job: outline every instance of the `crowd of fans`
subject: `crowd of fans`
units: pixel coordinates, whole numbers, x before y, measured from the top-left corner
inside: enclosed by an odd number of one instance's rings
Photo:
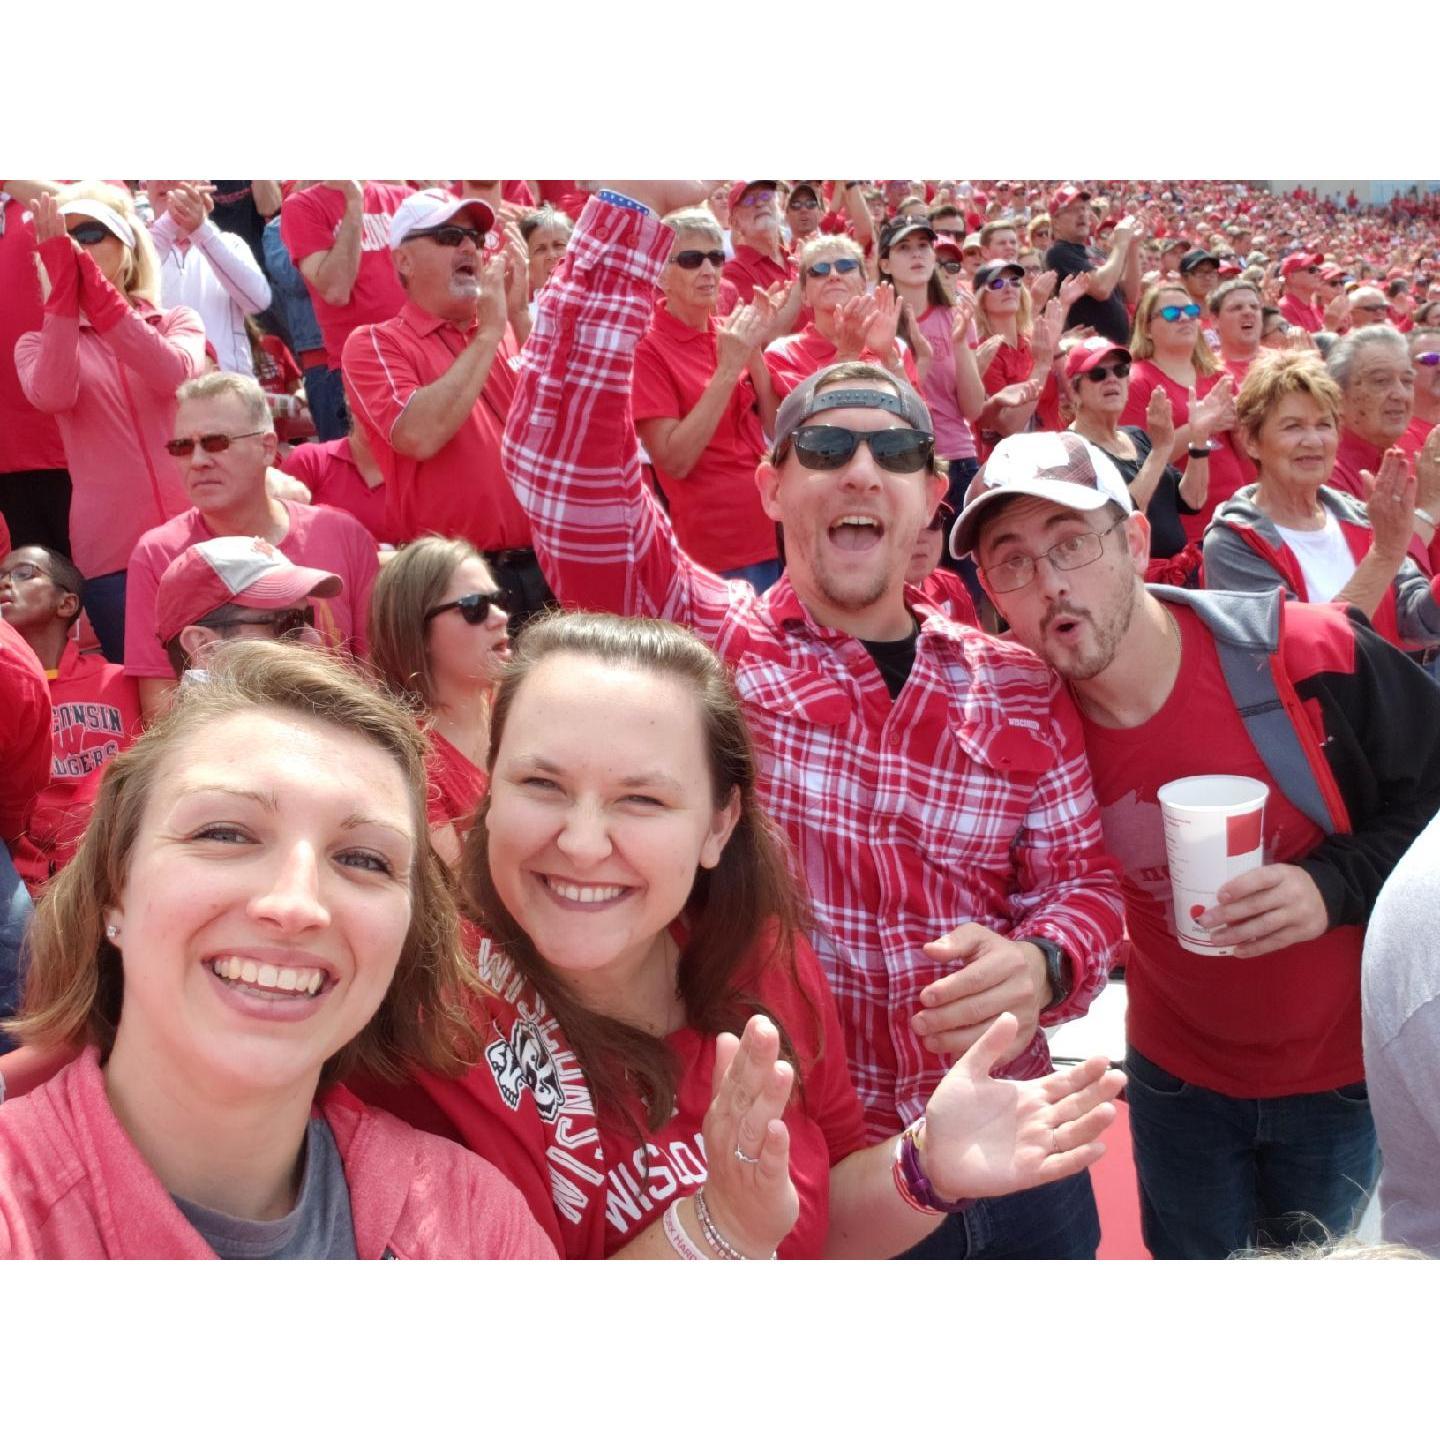
[[[1415,191],[1377,207],[1235,181],[7,181],[0,194],[0,989],[0,1256],[1093,1258],[1101,1230],[1089,1173],[1125,1086],[1145,1242],[1156,1258],[1214,1258],[1350,1232],[1379,1179],[1386,1236],[1440,1255],[1439,964],[1417,947],[1440,831],[1440,291],[1440,195]],[[1172,778],[1210,771],[1266,780],[1265,865],[1228,883],[1200,921],[1222,953],[1199,956],[1178,944],[1157,792]],[[1127,1059],[1053,1070],[1045,1032],[1080,1015],[1122,967],[1129,996]]]

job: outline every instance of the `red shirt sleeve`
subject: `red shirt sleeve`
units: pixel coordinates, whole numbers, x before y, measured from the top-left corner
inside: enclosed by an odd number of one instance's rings
[[[422,383],[409,358],[399,347],[389,344],[382,325],[359,326],[346,341],[342,356],[342,370],[358,411],[367,428],[388,446],[393,429],[416,391]]]
[[[52,755],[50,695],[45,673],[26,641],[11,626],[0,620],[0,843],[17,838],[24,831],[25,823],[37,795],[49,783]]]
[[[1155,381],[1137,368],[1132,368],[1129,379],[1129,387],[1127,401],[1119,422],[1123,425],[1131,425],[1145,428],[1146,414],[1150,396],[1155,387]],[[1181,423],[1177,418],[1177,425]]]
[[[657,346],[651,344],[647,337],[637,346],[632,387],[632,406],[634,417],[637,421],[659,418],[683,418],[685,413],[678,385]]]
[[[333,246],[336,226],[344,211],[344,199],[337,193],[320,185],[287,197],[281,204],[281,239],[297,268],[302,260],[313,254],[327,251]]]

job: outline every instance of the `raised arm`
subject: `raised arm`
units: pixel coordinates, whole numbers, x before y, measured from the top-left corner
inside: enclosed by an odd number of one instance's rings
[[[514,492],[530,517],[537,555],[552,589],[565,605],[660,616],[696,626],[710,639],[730,609],[729,586],[684,556],[661,509],[641,477],[630,402],[635,351],[653,312],[656,283],[674,237],[654,216],[592,198],[581,216],[562,267],[541,293],[534,326],[524,350],[504,442],[504,461]],[[656,196],[654,210],[692,202],[675,184]],[[642,201],[663,186],[615,181]]]
[[[298,263],[301,273],[314,290],[328,304],[341,307],[349,302],[360,266],[364,199],[363,185],[356,180],[320,181],[323,186],[338,191],[344,199],[344,213],[330,248],[305,255]]]

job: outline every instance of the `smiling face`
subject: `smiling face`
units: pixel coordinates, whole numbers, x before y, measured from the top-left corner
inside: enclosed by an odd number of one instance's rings
[[[1297,489],[1315,490],[1329,479],[1336,453],[1339,435],[1336,417],[1329,407],[1304,391],[1282,396],[1263,421],[1255,434],[1244,434],[1241,441],[1259,468],[1261,484],[1274,483]]]
[[[404,775],[394,758],[360,736],[287,712],[259,708],[211,722],[190,734],[158,772],[150,789],[120,898],[106,913],[123,956],[124,1001],[112,1059],[124,1065],[134,1058],[201,1094],[239,1097],[316,1085],[322,1065],[365,1027],[386,994],[409,929],[417,819]]]
[[[931,470],[897,474],[877,466],[868,445],[861,442],[849,460],[835,470],[808,470],[791,447],[778,469],[764,461],[756,474],[765,513],[785,526],[787,571],[798,596],[817,616],[855,633],[869,632],[876,620],[904,620],[902,585],[920,527],[928,521],[945,492],[946,480]],[[909,428],[903,419],[878,408],[858,407],[821,411],[805,423],[864,431]],[[845,381],[846,389],[884,389],[877,381]]]
[[[680,680],[563,651],[540,662],[521,684],[511,706],[494,764],[485,823],[490,872],[499,899],[553,968],[620,986],[650,963],[689,897],[698,869],[716,866],[738,818],[738,797],[717,805],[706,753],[699,702]]]
[[[1139,597],[1148,554],[1148,531],[1142,516],[1132,516],[1103,536],[1100,558],[1079,568],[1064,570],[1041,558],[1028,585],[997,594],[988,581],[987,572],[1020,556],[1041,557],[1054,547],[1089,533],[1102,534],[1115,523],[1110,507],[1084,513],[1035,497],[1020,497],[1006,504],[983,526],[975,556],[984,586],[1017,639],[1068,680],[1086,681],[1100,674],[1112,663],[1126,635]]]
[[[426,625],[426,646],[437,688],[443,692],[473,690],[477,684],[491,686],[498,680],[501,669],[510,652],[507,631],[508,613],[492,605],[482,623],[471,625],[457,608],[433,615]],[[444,604],[469,594],[494,592],[497,588],[492,574],[482,560],[468,558],[458,566],[436,604]]]

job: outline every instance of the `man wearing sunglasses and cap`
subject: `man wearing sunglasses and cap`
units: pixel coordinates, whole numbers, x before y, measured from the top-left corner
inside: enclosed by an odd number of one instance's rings
[[[741,304],[750,302],[756,289],[767,290],[778,282],[790,283],[796,279],[797,269],[784,244],[779,203],[779,182],[771,180],[743,180],[732,183],[729,193],[731,233],[734,241],[735,255],[724,265],[723,276],[735,286]]]
[[[511,321],[527,325],[528,260],[509,248],[488,244],[496,216],[487,202],[431,188],[410,196],[391,219],[390,246],[407,300],[393,320],[358,328],[346,342],[341,363],[345,384],[386,481],[388,527],[400,544],[429,532],[467,540],[482,552],[507,598],[506,608],[517,626],[551,599],[532,549],[529,522],[510,489],[501,464],[501,436],[514,393],[518,350]]]
[[[1017,1078],[1046,1074],[1050,1061],[1041,1027],[1083,1013],[1102,984],[1120,937],[1118,885],[1105,855],[1073,715],[1035,658],[943,615],[904,582],[919,533],[945,496],[928,409],[910,384],[867,362],[840,363],[802,380],[779,406],[772,449],[756,476],[765,512],[784,526],[787,571],[763,597],[743,583],[724,581],[688,559],[642,479],[626,407],[625,384],[673,238],[656,217],[700,195],[689,182],[607,182],[576,227],[571,264],[545,291],[506,436],[507,470],[536,527],[537,547],[562,604],[667,618],[692,627],[730,663],[758,746],[765,807],[793,844],[820,922],[814,938],[845,1021],[850,1066],[875,1139],[919,1118],[933,1088],[997,1015],[1009,1011],[1020,1021],[1002,1072]],[[1093,1258],[1100,1234],[1090,1182],[1084,1175],[954,1213],[911,1255],[957,1258]]]
[[[1376,635],[1356,612],[1286,601],[1279,590],[1255,595],[1144,586],[1150,527],[1105,453],[1071,433],[1011,437],[998,445],[952,532],[953,553],[974,555],[987,591],[1019,640],[1059,672],[1078,705],[1108,848],[1124,868],[1127,928],[1134,952],[1127,967],[1127,1094],[1145,1241],[1155,1258],[1222,1258],[1252,1245],[1283,1246],[1352,1228],[1379,1167],[1361,1054],[1359,965],[1364,926],[1385,876],[1440,804],[1440,692],[1415,664]],[[1179,945],[1158,789],[1196,772],[1246,776],[1269,786],[1261,825],[1267,863],[1224,882],[1215,905],[1195,916],[1217,951],[1197,954]]]
[[[272,498],[267,489],[267,470],[275,455],[273,420],[263,392],[253,378],[217,372],[186,383],[179,391],[173,438],[168,447],[193,501],[192,508],[144,534],[135,548],[127,572],[125,669],[139,681],[142,706],[147,719],[165,706],[176,685],[172,664],[156,631],[157,585],[170,562],[192,545],[220,536],[262,537],[295,564],[344,576],[344,591],[321,598],[315,624],[326,644],[363,655],[370,590],[378,570],[376,544],[359,520],[337,509]]]
[[[1129,344],[1129,306],[1137,304],[1140,297],[1140,226],[1128,215],[1115,226],[1113,247],[1106,258],[1088,245],[1095,221],[1090,192],[1066,183],[1050,194],[1048,207],[1054,241],[1045,255],[1045,269],[1056,272],[1061,281],[1074,274],[1087,275],[1087,293],[1071,303],[1063,323],[1064,330],[1087,324],[1113,343],[1122,346]]]
[[[1282,262],[1280,271],[1283,284],[1283,294],[1278,307],[1281,313],[1289,324],[1300,327],[1312,335],[1324,329],[1324,317],[1320,306],[1316,303],[1319,290],[1323,254],[1300,251],[1288,255]]]

